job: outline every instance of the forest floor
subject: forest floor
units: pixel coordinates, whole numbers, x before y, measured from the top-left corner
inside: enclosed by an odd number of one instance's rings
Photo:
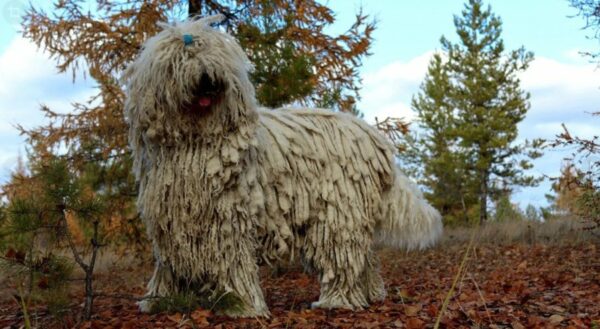
[[[73,282],[72,297],[73,301],[72,311],[59,319],[50,315],[43,305],[30,309],[32,326],[41,328],[319,328],[432,328],[455,279],[457,283],[439,323],[442,328],[600,328],[600,241],[597,237],[553,239],[534,232],[535,237],[520,233],[523,238],[511,240],[510,236],[497,232],[489,232],[489,238],[482,234],[470,245],[464,231],[447,231],[441,243],[435,248],[420,252],[407,252],[385,249],[378,252],[388,293],[384,302],[374,304],[366,310],[359,311],[310,309],[310,304],[318,299],[319,287],[315,277],[303,273],[299,267],[293,266],[276,275],[266,268],[261,270],[262,285],[272,316],[267,319],[232,319],[214,314],[210,311],[198,309],[188,314],[175,313],[150,315],[139,313],[134,299],[100,297],[95,300],[93,321],[76,322],[82,308],[83,294],[80,282]],[[131,259],[116,259],[101,266],[95,278],[96,289],[106,294],[142,296],[152,270],[148,261],[141,265]],[[19,328],[23,322],[22,310],[4,289],[0,291],[0,328]],[[470,250],[464,268],[460,268],[466,249]]]

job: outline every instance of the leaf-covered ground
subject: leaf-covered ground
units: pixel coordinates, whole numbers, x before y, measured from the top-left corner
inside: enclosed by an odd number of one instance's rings
[[[77,324],[75,318],[82,305],[75,303],[71,312],[60,321],[47,314],[43,307],[38,308],[33,322],[41,328],[79,327],[84,328],[191,328],[195,327],[228,328],[421,328],[432,327],[459,268],[466,245],[452,245],[417,253],[408,253],[390,250],[379,251],[382,262],[382,270],[388,289],[388,298],[364,311],[324,310],[310,310],[310,303],[318,298],[319,289],[315,278],[293,269],[277,276],[270,274],[266,268],[263,272],[263,285],[272,315],[270,319],[231,319],[215,315],[209,311],[199,309],[187,315],[177,313],[152,315],[139,313],[133,299],[97,298],[95,305],[94,321]],[[486,328],[600,328],[600,245],[594,241],[572,246],[551,246],[518,244],[510,246],[475,245],[441,321],[441,328],[481,327]],[[98,289],[107,294],[126,294],[138,296],[143,293],[145,281],[150,274],[151,267],[138,268],[129,264],[99,274],[96,280]],[[5,298],[6,302],[0,305],[0,328],[16,328],[22,324],[22,316],[16,303]],[[75,293],[76,300],[81,301],[81,293]]]

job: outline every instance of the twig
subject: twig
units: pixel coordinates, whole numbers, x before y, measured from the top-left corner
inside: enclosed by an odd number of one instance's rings
[[[462,291],[464,279],[468,269],[468,264],[464,266],[466,267],[462,269],[459,281],[459,285],[458,289],[457,294],[459,297],[462,293]],[[480,325],[480,323],[473,319],[471,317],[468,313],[463,307],[460,301],[457,302],[458,306],[465,316],[472,322],[478,325]]]
[[[490,322],[490,324],[492,324],[492,320],[491,315],[488,308],[487,307],[487,303],[479,287],[472,274],[470,272],[469,275],[477,290],[480,297],[482,301],[487,315]]]
[[[85,263],[77,249],[68,228],[66,216],[66,207],[63,203],[56,206],[58,211],[61,215],[61,219],[64,229],[66,238],[76,263],[85,271],[85,291],[84,314],[84,319],[88,321],[91,317],[94,297],[93,286],[93,273],[98,251],[103,245],[98,242],[98,229],[99,223],[96,219],[93,223],[93,236],[91,240],[92,250],[92,254],[89,263]]]
[[[70,233],[68,227],[66,220],[66,213],[65,215],[66,206],[62,204],[57,206],[57,210],[61,215],[61,220],[63,223],[65,230],[65,236],[67,240],[69,247],[77,264],[87,273],[88,265],[84,262],[76,248]]]
[[[155,299],[160,298],[162,297],[156,296],[150,296],[138,297],[126,294],[110,294],[101,292],[97,292],[93,294],[94,297],[105,298],[125,299],[127,300],[140,301],[150,299]]]
[[[405,122],[403,118],[388,117],[382,121],[379,121],[378,118],[375,118],[375,127],[388,137],[389,140],[393,142],[396,147],[399,151],[403,151],[403,148],[400,144],[401,138],[409,133],[409,125],[411,124]]]
[[[27,302],[26,303],[23,294],[21,285],[19,285],[19,292],[20,296],[19,297],[20,301],[20,305],[22,309],[24,322],[24,326],[26,329],[30,329],[31,327],[30,316],[29,318],[28,307],[29,301]]]
[[[474,243],[475,237],[477,230],[473,230],[469,244],[465,252],[457,273],[456,274],[450,289],[447,294],[440,310],[437,317],[434,325],[434,329],[438,329],[442,318],[446,310],[450,300],[454,292],[457,283],[462,276],[463,269],[465,268],[466,262],[468,258],[469,253]]]

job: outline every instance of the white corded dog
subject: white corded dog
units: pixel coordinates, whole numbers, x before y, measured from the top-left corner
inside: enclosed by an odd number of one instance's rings
[[[135,173],[140,185],[138,207],[152,241],[156,260],[155,273],[148,286],[148,296],[171,296],[191,289],[198,294],[230,293],[237,297],[242,306],[222,312],[231,316],[265,316],[269,314],[259,282],[257,261],[261,258],[268,262],[299,256],[307,268],[317,272],[322,291],[314,307],[359,309],[385,297],[384,285],[378,270],[378,261],[373,249],[377,243],[409,249],[426,247],[433,243],[442,231],[440,215],[423,198],[420,192],[395,166],[393,147],[377,130],[352,115],[317,109],[259,109],[248,73],[252,65],[235,39],[209,25],[221,20],[220,15],[163,26],[163,30],[147,40],[139,56],[126,71],[126,116],[130,126],[129,139],[133,150]],[[139,304],[142,311],[149,311],[156,300],[147,299]]]

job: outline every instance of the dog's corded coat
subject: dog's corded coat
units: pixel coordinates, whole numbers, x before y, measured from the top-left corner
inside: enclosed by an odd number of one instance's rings
[[[257,257],[269,262],[298,256],[307,268],[317,271],[322,293],[314,306],[329,308],[342,307],[358,309],[385,297],[385,292],[373,247],[377,242],[408,249],[423,248],[432,244],[442,231],[440,216],[423,198],[420,192],[395,166],[393,147],[377,130],[351,115],[324,110],[292,109],[269,110],[257,108],[253,86],[247,76],[251,66],[244,52],[232,37],[210,26],[218,17],[163,26],[163,31],[149,39],[138,57],[126,71],[126,116],[130,125],[129,139],[133,152],[135,173],[140,185],[138,207],[152,241],[157,262],[155,273],[148,286],[148,296],[170,296],[190,289],[201,294],[230,293],[240,299],[241,307],[223,312],[233,316],[269,315],[259,283]],[[205,77],[223,86],[222,94],[205,113],[190,113],[181,109],[194,97],[200,80]],[[150,299],[141,302],[142,310],[149,311],[154,301]]]

